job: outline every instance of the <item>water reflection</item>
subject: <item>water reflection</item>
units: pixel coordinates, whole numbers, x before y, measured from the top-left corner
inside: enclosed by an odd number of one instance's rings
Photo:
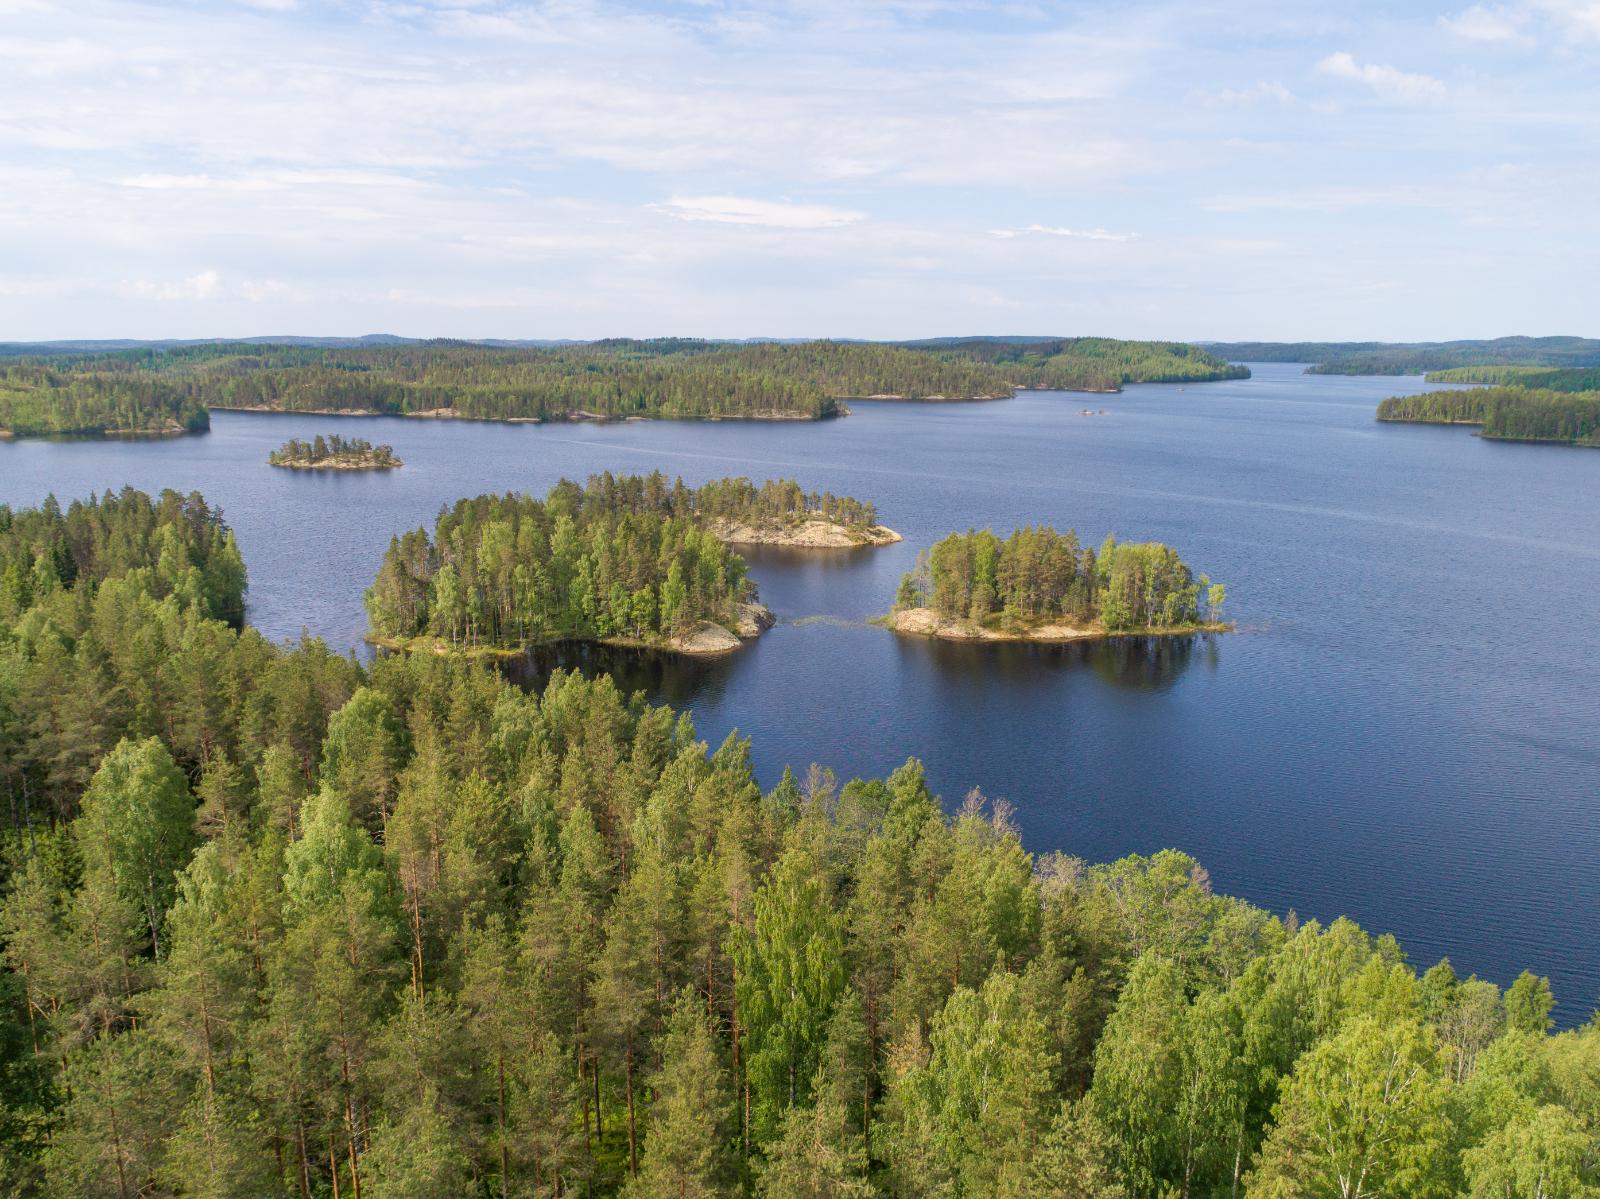
[[[1061,671],[1088,668],[1097,678],[1120,689],[1158,693],[1171,689],[1192,664],[1200,661],[1213,670],[1219,661],[1220,638],[1209,633],[1188,637],[1126,637],[1058,644],[1028,643],[979,644],[909,637],[896,637],[904,656],[921,655],[922,660],[946,683],[955,682],[990,685],[997,680],[1022,689],[1050,683]]]
[[[1087,669],[1102,682],[1126,691],[1158,693],[1171,689],[1191,666],[1199,663],[1214,671],[1220,659],[1220,637],[1204,634],[1188,637],[1128,637],[1054,645],[1021,643],[973,644],[884,634],[899,648],[902,668],[912,677],[935,674],[934,684],[943,690],[964,685],[992,686],[999,681],[1024,693],[1056,682],[1062,672]],[[643,691],[652,702],[682,707],[720,703],[730,681],[758,651],[758,646],[718,658],[701,658],[665,652],[573,641],[535,647],[523,657],[502,663],[505,675],[527,689],[541,690],[555,670],[577,671],[587,677],[609,673],[624,692]],[[820,617],[798,623],[822,623]]]

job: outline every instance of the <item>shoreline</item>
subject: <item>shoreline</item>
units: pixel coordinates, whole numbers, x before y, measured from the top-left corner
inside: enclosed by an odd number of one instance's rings
[[[560,417],[515,416],[501,417],[464,415],[450,408],[395,412],[386,412],[368,409],[293,409],[263,405],[218,405],[208,405],[208,410],[263,415],[288,416],[329,416],[345,418],[391,418],[509,424],[623,423],[633,421],[670,420],[718,422],[723,421],[809,422],[833,419],[849,414],[842,406],[838,412],[821,416],[777,411],[764,411],[743,415],[712,414],[683,416],[657,413],[610,416],[573,410]]]
[[[741,649],[776,624],[776,619],[770,610],[755,601],[739,604],[737,632],[708,620],[687,633],[671,638],[595,637],[556,637],[534,640],[515,647],[479,644],[453,645],[437,637],[423,635],[407,639],[376,634],[369,631],[361,638],[366,644],[393,652],[410,653],[431,653],[437,656],[453,655],[478,660],[509,661],[522,657],[531,649],[568,642],[681,654],[690,657],[721,657]]]
[[[384,471],[396,469],[404,465],[403,461],[397,459],[386,463],[370,462],[347,462],[330,459],[324,459],[310,462],[298,461],[268,462],[269,466],[281,469],[300,470],[325,470],[358,472],[365,471]]]
[[[920,637],[925,639],[973,643],[1024,643],[1055,644],[1126,637],[1183,637],[1235,631],[1235,626],[1229,622],[1207,622],[1181,627],[1151,626],[1112,630],[1096,624],[1077,626],[1061,624],[1039,624],[1017,631],[988,628],[966,619],[941,617],[930,608],[913,608],[892,612],[873,621],[899,635]]]

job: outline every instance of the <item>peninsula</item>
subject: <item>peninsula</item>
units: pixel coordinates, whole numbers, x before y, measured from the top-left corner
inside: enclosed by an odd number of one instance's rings
[[[328,437],[318,434],[309,442],[297,439],[290,439],[269,455],[268,462],[271,466],[295,469],[356,471],[387,470],[401,467],[403,463],[394,453],[391,445],[375,445],[363,439],[346,439],[334,434]]]
[[[1197,578],[1172,548],[1160,543],[1119,543],[1109,535],[1097,551],[1080,545],[1076,533],[1041,526],[1019,529],[1003,540],[990,530],[950,534],[918,559],[916,569],[902,577],[893,610],[883,623],[897,632],[949,640],[1061,642],[1121,636],[1164,636],[1229,631],[1233,627],[1221,618],[1227,589],[1202,574]]]
[[[1600,448],[1600,390],[1569,391],[1551,388],[1504,385],[1436,391],[1383,400],[1376,413],[1379,422],[1451,424],[1477,426],[1481,437],[1487,440],[1520,441]]]

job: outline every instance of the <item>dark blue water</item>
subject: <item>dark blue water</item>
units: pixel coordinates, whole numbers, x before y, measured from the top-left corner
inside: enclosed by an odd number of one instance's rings
[[[870,498],[907,542],[878,551],[751,553],[753,575],[783,623],[735,657],[712,663],[595,655],[656,697],[692,707],[701,733],[715,744],[733,726],[750,735],[764,781],[817,760],[844,776],[884,774],[914,753],[951,802],[973,787],[1013,803],[1029,846],[1098,860],[1175,845],[1199,857],[1220,889],[1302,917],[1349,914],[1373,931],[1394,931],[1419,964],[1448,954],[1457,967],[1507,983],[1523,966],[1551,976],[1567,1020],[1585,1017],[1600,993],[1600,534],[1600,452],[1483,442],[1462,429],[1376,425],[1372,409],[1384,395],[1424,389],[1421,381],[1307,376],[1297,366],[1263,365],[1249,381],[1145,388],[1087,400],[1107,415],[1079,416],[1086,397],[1047,393],[969,405],[857,404],[850,419],[811,425],[645,423],[554,427],[214,414],[211,434],[167,442],[0,443],[0,499],[20,505],[120,486],[197,488],[224,507],[251,569],[250,619],[275,638],[309,631],[353,647],[365,625],[359,598],[393,533],[426,522],[456,497],[494,489],[545,490],[560,477],[660,469],[696,481],[738,473]],[[951,529],[1043,521],[1099,538],[1161,539],[1229,586],[1237,634],[1189,643],[982,647],[906,641],[864,621],[885,609],[917,550]],[[288,437],[336,431],[392,443],[407,466],[388,474],[316,474],[268,469],[266,453]]]

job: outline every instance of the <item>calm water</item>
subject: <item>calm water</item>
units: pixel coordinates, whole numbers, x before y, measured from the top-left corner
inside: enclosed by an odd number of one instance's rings
[[[1448,953],[1457,967],[1507,983],[1524,965],[1551,975],[1567,1021],[1585,1018],[1600,993],[1600,620],[1600,452],[1486,443],[1459,429],[1376,425],[1372,409],[1383,395],[1424,389],[1421,381],[1306,376],[1295,366],[1261,365],[1247,382],[1137,388],[1110,398],[1041,393],[983,405],[858,404],[850,419],[813,425],[643,423],[561,427],[215,414],[210,435],[153,443],[0,443],[0,500],[22,505],[114,487],[199,489],[226,510],[251,569],[250,619],[278,639],[307,629],[341,647],[356,646],[365,622],[359,599],[393,533],[426,522],[456,497],[491,490],[545,490],[560,477],[660,469],[695,482],[730,474],[788,478],[872,501],[907,542],[877,551],[751,553],[753,575],[783,623],[738,656],[712,663],[592,656],[656,697],[693,708],[701,734],[716,744],[732,726],[751,736],[763,781],[818,760],[845,776],[884,774],[915,753],[949,802],[975,786],[1013,803],[1029,846],[1098,860],[1175,845],[1200,858],[1220,889],[1302,917],[1349,914],[1373,931],[1394,931],[1419,964]],[[1239,634],[1186,644],[973,647],[902,640],[863,621],[884,609],[917,550],[950,529],[1046,521],[1084,535],[1165,540],[1228,586]],[[389,474],[312,474],[268,469],[266,453],[288,437],[335,431],[392,443],[407,466]]]

